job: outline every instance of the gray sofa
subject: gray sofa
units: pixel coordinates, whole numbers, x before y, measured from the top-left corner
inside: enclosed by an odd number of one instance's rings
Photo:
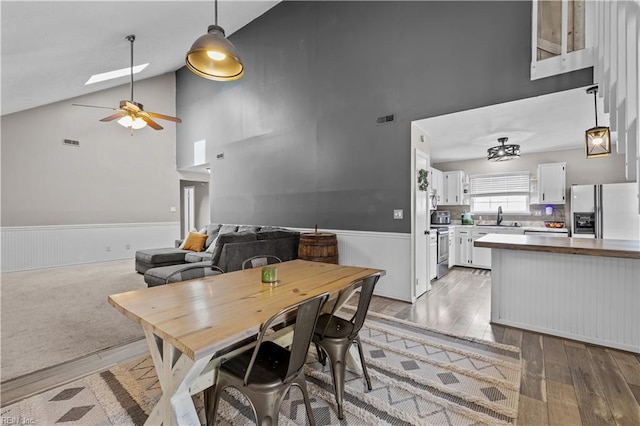
[[[277,256],[284,261],[297,259],[300,233],[284,228],[212,224],[198,231],[208,235],[203,252],[196,252],[174,248],[165,248],[142,250],[136,252],[136,271],[144,274],[145,281],[149,287],[220,273],[218,269],[226,272],[240,270],[244,260],[250,257],[265,254]]]

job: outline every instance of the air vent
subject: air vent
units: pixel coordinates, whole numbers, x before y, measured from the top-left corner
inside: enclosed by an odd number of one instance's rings
[[[382,117],[378,117],[376,120],[377,125],[382,125],[390,123],[395,121],[395,115],[393,114],[389,115],[383,116]]]
[[[79,147],[79,141],[75,140],[65,139],[63,141],[63,145]]]
[[[224,159],[224,153],[220,153],[216,155],[216,159],[220,160]]]

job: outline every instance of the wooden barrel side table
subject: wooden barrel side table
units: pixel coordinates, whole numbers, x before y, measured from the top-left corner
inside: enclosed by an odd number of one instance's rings
[[[322,232],[312,232],[310,233],[302,233],[300,239],[298,253],[298,258],[305,260],[336,264],[339,264],[339,259],[337,239],[336,235],[332,233]]]

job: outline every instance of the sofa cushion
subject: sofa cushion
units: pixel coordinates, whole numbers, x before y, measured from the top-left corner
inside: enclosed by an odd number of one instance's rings
[[[210,246],[211,242],[216,238],[220,229],[222,225],[220,224],[209,224],[201,229],[199,232],[202,233],[207,234],[207,239],[204,246],[206,250],[209,246]]]
[[[257,233],[257,240],[266,240],[299,236],[300,234],[299,232],[290,230],[285,228],[275,227],[262,227]]]
[[[220,235],[237,232],[238,227],[234,225],[221,225],[217,232],[208,237],[207,242],[208,245],[206,245],[208,253],[213,253],[215,249],[217,238]]]
[[[176,248],[160,248],[156,249],[137,250],[135,256],[136,260],[151,264],[156,264],[170,262],[184,262],[185,256],[189,251]]]
[[[256,233],[262,228],[259,226],[245,225],[242,225],[238,226],[237,232],[251,232]]]
[[[225,244],[230,243],[238,243],[245,242],[256,241],[257,239],[256,233],[244,232],[241,233],[235,232],[234,233],[220,234],[216,241],[215,248],[213,252],[212,261],[212,265],[218,265],[223,248]]]
[[[210,261],[212,257],[212,254],[207,252],[190,252],[185,255],[185,261],[188,263],[195,263],[205,261]]]
[[[181,247],[184,250],[190,250],[196,252],[200,252],[203,250],[205,242],[207,239],[207,234],[201,234],[197,232],[190,232]]]

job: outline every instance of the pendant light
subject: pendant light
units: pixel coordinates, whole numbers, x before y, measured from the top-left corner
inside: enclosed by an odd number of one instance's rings
[[[594,86],[587,89],[587,94],[594,94],[595,122],[595,127],[586,130],[585,135],[585,150],[587,158],[595,158],[607,156],[611,153],[610,135],[610,131],[609,127],[598,126],[597,115],[597,96],[598,86]]]
[[[225,38],[225,32],[223,28],[218,25],[218,11],[217,0],[215,0],[215,24],[208,27],[207,34],[200,37],[194,42],[186,56],[185,62],[188,69],[197,75],[207,79],[219,81],[230,81],[240,79],[244,72],[244,66],[233,44]]]
[[[508,137],[502,137],[498,139],[499,145],[492,147],[487,150],[488,151],[487,160],[494,161],[504,161],[514,159],[520,157],[520,145],[514,144],[504,144],[508,141]]]

